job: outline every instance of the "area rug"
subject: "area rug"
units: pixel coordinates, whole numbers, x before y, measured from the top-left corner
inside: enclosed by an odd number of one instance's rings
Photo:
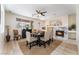
[[[26,42],[25,41],[19,42],[18,43],[18,44],[20,48],[20,49],[24,55],[50,55],[51,53],[52,52],[63,42],[59,40],[54,40],[53,43],[50,44],[50,46],[46,46],[46,48],[42,47],[44,46],[39,47],[37,46],[33,46],[30,50],[27,45],[26,47]]]

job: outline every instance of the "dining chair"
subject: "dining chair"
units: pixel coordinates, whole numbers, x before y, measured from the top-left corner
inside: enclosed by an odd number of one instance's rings
[[[47,28],[47,32],[46,30],[44,37],[44,40],[47,45],[50,45],[51,41],[51,37],[52,37],[50,28]],[[51,36],[50,37],[50,35],[51,35]]]
[[[52,43],[53,41],[53,28],[51,26],[49,29],[49,38]]]
[[[21,34],[20,36],[18,30],[13,30],[14,37],[14,41],[16,38],[16,40],[21,39]]]
[[[45,45],[48,44],[49,38],[49,30],[47,29],[48,30],[44,32],[44,38],[41,38],[41,40],[45,42]]]
[[[36,42],[35,38],[31,37],[31,33],[27,31],[26,32],[26,36],[27,36],[26,40],[26,44],[29,48],[30,50],[32,46],[37,44],[36,43]]]
[[[49,44],[49,39],[50,33],[48,29],[47,30],[45,33],[44,39],[47,45],[48,44],[49,46],[50,42]]]
[[[27,39],[28,43],[31,42],[30,38],[31,40],[30,32],[26,31],[26,38],[27,36],[26,41]]]

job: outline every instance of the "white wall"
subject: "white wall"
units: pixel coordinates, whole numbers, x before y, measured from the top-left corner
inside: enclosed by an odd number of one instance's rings
[[[79,5],[77,5],[76,8],[76,28],[77,36],[76,34],[77,42],[79,42]]]
[[[57,22],[55,21],[61,21],[62,22],[62,26],[64,26],[68,27],[68,15],[61,15],[59,16],[54,18],[46,19],[50,21],[49,22],[53,24]]]
[[[1,28],[0,33],[3,33],[4,31],[4,26],[5,22],[4,24],[5,20],[4,21],[5,17],[5,14],[3,5],[1,5],[1,19],[0,30]]]
[[[45,26],[45,21],[39,20],[34,20],[33,27],[35,29],[43,29],[41,28]],[[39,25],[39,23],[40,23],[40,24]]]
[[[78,55],[79,53],[79,5],[76,5],[76,40],[78,44]]]
[[[3,5],[1,5],[1,18],[0,31],[0,54],[1,54],[4,43],[4,24],[5,26],[4,21],[5,23],[4,17],[5,19],[4,14],[5,16]]]
[[[62,21],[62,25],[68,28],[68,15],[63,15],[65,16],[61,16],[60,19]]]

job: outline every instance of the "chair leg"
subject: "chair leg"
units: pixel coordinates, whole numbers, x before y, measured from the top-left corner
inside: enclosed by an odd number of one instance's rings
[[[15,41],[15,36],[14,39]]]
[[[53,42],[53,38],[52,37],[51,42]]]
[[[26,41],[26,46],[28,46],[28,41]]]
[[[53,38],[52,41],[53,43]]]
[[[44,43],[44,48],[46,48],[46,43]]]
[[[48,45],[50,45],[50,41],[48,41]]]
[[[29,43],[29,49],[31,49],[31,43]]]
[[[31,49],[31,46],[28,48]]]
[[[49,46],[51,42],[49,39],[47,42],[46,40],[46,44]]]
[[[18,40],[18,37],[16,37],[16,40]]]

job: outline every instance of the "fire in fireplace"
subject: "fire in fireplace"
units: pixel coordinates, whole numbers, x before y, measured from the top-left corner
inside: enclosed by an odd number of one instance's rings
[[[56,32],[56,36],[64,37],[64,31],[57,30]]]

